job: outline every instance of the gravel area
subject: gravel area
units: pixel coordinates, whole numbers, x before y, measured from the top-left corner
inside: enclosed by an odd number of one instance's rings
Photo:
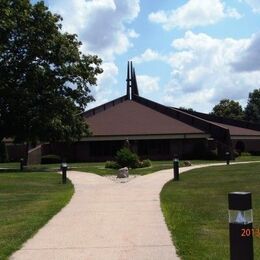
[[[129,175],[129,177],[125,178],[117,178],[117,176],[115,175],[107,175],[109,176],[104,176],[114,182],[119,183],[126,183],[134,179],[140,175]]]

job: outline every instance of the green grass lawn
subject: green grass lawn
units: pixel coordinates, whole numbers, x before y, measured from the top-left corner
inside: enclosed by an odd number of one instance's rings
[[[220,260],[229,259],[228,207],[228,192],[237,191],[252,191],[254,222],[254,228],[260,228],[260,163],[254,163],[250,164],[210,167],[190,171],[181,175],[181,181],[177,182],[168,182],[161,191],[161,205],[166,221],[179,255],[185,260],[195,260],[199,259]],[[260,259],[260,237],[254,237],[254,245],[255,259]]]
[[[118,170],[113,169],[109,169],[105,168],[105,162],[84,162],[82,163],[68,163],[69,170],[74,170],[92,173],[94,173],[102,176],[107,175],[116,175]],[[165,169],[169,169],[173,167],[173,164],[171,160],[166,161],[152,161],[152,166],[150,167],[134,169],[130,169],[130,174],[143,175],[148,174]],[[26,167],[25,171],[29,171],[33,172],[36,171],[43,172],[54,171],[58,171],[60,167],[60,164],[47,164],[43,165],[33,165]],[[19,171],[20,167],[20,163],[0,163],[0,173],[2,168],[6,168],[12,171],[14,170]],[[236,162],[249,161],[255,161],[260,160],[260,156],[244,156],[236,158]],[[224,162],[223,160],[189,160],[193,164],[218,163]],[[180,161],[180,166],[183,167],[183,161]]]
[[[113,169],[105,168],[105,162],[88,162],[84,163],[68,163],[68,166],[69,170],[73,170],[85,172],[93,173],[97,174],[101,176],[110,175],[116,175],[118,170],[117,169]],[[143,168],[131,169],[130,170],[130,174],[139,175],[144,175],[148,174],[165,169],[169,169],[173,167],[173,162],[171,161],[152,161],[152,166]],[[58,171],[60,167],[60,164],[47,164],[43,165],[32,165],[25,168],[25,171],[44,171],[42,172],[49,171]],[[199,160],[201,161],[191,161],[193,165],[194,164],[199,164],[213,162],[222,162],[220,161],[205,161]],[[181,168],[183,165],[183,161],[181,161],[180,164]],[[10,168],[15,164],[11,164]],[[15,168],[19,171],[19,167]],[[0,163],[0,167],[1,169],[1,165]]]
[[[67,185],[61,185],[61,176],[56,173],[10,173],[0,173],[0,259],[2,260],[7,259],[10,254],[20,248],[23,243],[29,238],[66,204],[68,203],[74,191],[74,188],[69,180]]]
[[[113,175],[117,174],[117,170],[115,169],[109,169],[105,168],[105,162],[89,162],[85,163],[68,163],[69,170],[74,170],[93,173],[103,176],[106,175]],[[150,173],[164,169],[167,169],[172,168],[172,161],[153,161],[151,167],[142,168],[136,169],[130,169],[130,174],[135,174],[142,175]],[[33,165],[26,167],[25,166],[25,171],[28,172],[38,171],[43,172],[54,171],[58,171],[60,167],[60,164],[46,164],[42,165]],[[6,163],[4,164],[0,164],[0,168],[6,168],[10,170],[14,170],[19,171],[20,167],[19,163]]]

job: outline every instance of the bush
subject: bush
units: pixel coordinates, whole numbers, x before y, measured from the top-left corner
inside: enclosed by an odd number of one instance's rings
[[[48,164],[61,163],[61,157],[57,155],[45,155],[41,157],[41,164]]]
[[[149,159],[145,159],[147,160],[143,160],[141,163],[141,167],[143,168],[146,167],[150,167],[152,164],[150,160]]]
[[[116,157],[116,160],[117,164],[121,167],[138,168],[140,163],[139,160],[138,155],[132,152],[131,151],[131,150],[125,147],[121,149],[117,152],[115,159]]]
[[[121,168],[120,167],[117,162],[113,161],[107,161],[105,165],[105,168],[117,169]]]

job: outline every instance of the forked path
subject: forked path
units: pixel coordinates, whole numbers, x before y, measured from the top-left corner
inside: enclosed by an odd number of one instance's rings
[[[64,208],[43,227],[33,238],[28,240],[21,249],[12,255],[11,259],[20,260],[54,260],[77,259],[88,260],[110,260],[128,259],[139,260],[163,260],[173,260],[178,258],[161,211],[159,194],[163,186],[168,180],[172,179],[172,170],[165,170],[151,174],[138,177],[127,183],[117,183],[98,175],[72,171],[67,174],[75,186],[75,192],[69,204]],[[203,166],[190,166],[192,167],[180,168],[181,172],[196,168]]]

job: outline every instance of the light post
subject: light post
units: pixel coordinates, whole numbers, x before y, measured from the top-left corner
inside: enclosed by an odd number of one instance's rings
[[[175,156],[174,157],[173,163],[174,175],[174,181],[179,181],[179,159],[177,155]]]
[[[226,164],[229,165],[230,163],[230,152],[226,152],[225,154],[226,160]]]
[[[20,171],[23,171],[24,167],[24,159],[22,157],[20,160]]]
[[[229,225],[230,247],[230,260],[253,260],[253,218],[251,192],[231,192],[228,194],[229,214]]]
[[[62,183],[65,184],[66,184],[67,180],[67,169],[68,167],[66,162],[64,162],[61,164],[62,178]]]

